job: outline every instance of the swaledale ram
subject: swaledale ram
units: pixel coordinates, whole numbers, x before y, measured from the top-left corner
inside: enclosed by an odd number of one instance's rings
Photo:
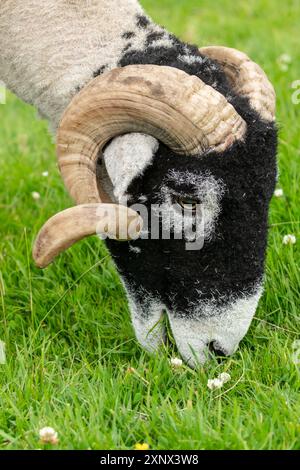
[[[249,327],[263,290],[264,264],[267,241],[268,209],[276,182],[277,131],[275,121],[275,92],[262,69],[244,54],[234,49],[216,46],[199,48],[182,42],[150,19],[136,0],[0,0],[0,79],[17,95],[37,108],[41,116],[47,119],[56,135],[59,168],[67,188],[76,205],[52,217],[39,232],[33,253],[38,266],[45,267],[60,253],[84,237],[102,232],[126,290],[137,339],[147,351],[156,351],[165,339],[164,322],[159,320],[166,312],[179,353],[192,366],[204,362],[213,353],[226,356],[234,353]],[[194,226],[204,230],[202,249],[187,249],[189,236],[176,237],[175,221],[183,210]],[[151,235],[155,218],[153,207],[163,207],[163,213],[170,212],[170,238]],[[152,216],[145,220],[137,207],[145,207]],[[196,206],[201,206],[202,222],[198,224]],[[162,220],[162,212],[155,217]]]

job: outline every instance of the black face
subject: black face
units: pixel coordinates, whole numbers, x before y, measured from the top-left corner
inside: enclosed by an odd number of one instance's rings
[[[224,303],[233,295],[250,294],[263,276],[265,253],[267,241],[268,207],[276,184],[276,131],[274,127],[261,121],[248,107],[243,116],[248,124],[248,132],[244,143],[237,143],[225,153],[194,157],[186,157],[175,155],[167,148],[161,144],[153,163],[140,178],[134,180],[128,190],[130,195],[129,204],[143,201],[150,211],[151,205],[161,203],[166,192],[171,195],[173,201],[198,201],[203,204],[206,192],[213,197],[208,200],[213,207],[218,206],[212,226],[204,228],[212,233],[205,237],[203,249],[190,251],[186,250],[186,240],[137,240],[129,244],[108,241],[108,245],[120,271],[132,286],[142,286],[148,291],[159,297],[168,307],[184,311],[187,304],[194,299],[205,300],[215,298],[220,303]],[[129,247],[139,247],[140,250],[133,250]]]
[[[122,275],[133,288],[141,286],[163,302],[167,307],[188,314],[187,305],[195,299],[202,301],[214,299],[216,304],[227,303],[229,298],[251,294],[263,276],[266,247],[269,203],[275,188],[277,169],[276,165],[277,133],[275,125],[265,122],[251,109],[248,100],[234,94],[225,76],[216,63],[200,55],[196,47],[186,46],[173,37],[173,48],[156,48],[150,42],[144,51],[133,51],[124,54],[119,65],[123,66],[135,63],[158,64],[174,66],[199,77],[206,83],[214,87],[227,98],[246,122],[248,129],[244,142],[239,142],[222,154],[211,153],[197,157],[178,156],[161,144],[152,164],[141,177],[134,180],[128,189],[131,204],[142,202],[150,209],[151,204],[159,204],[167,192],[174,202],[186,201],[203,203],[203,197],[213,213],[212,222],[206,229],[203,249],[196,251],[186,251],[186,240],[139,240],[130,243],[106,242]],[[195,57],[202,57],[203,61],[186,64],[179,57],[187,51]]]

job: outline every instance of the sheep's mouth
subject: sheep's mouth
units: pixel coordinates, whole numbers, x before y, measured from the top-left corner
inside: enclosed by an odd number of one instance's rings
[[[215,341],[212,341],[207,344],[208,350],[211,356],[215,356],[218,358],[223,358],[229,355],[227,351],[221,346],[219,342]]]

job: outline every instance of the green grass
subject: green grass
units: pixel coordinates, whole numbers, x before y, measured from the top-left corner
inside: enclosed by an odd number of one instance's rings
[[[78,244],[45,271],[39,271],[32,262],[31,251],[32,242],[42,224],[49,216],[71,204],[56,167],[54,147],[44,122],[36,119],[35,111],[9,94],[7,104],[0,107],[0,339],[6,343],[7,364],[0,366],[0,449],[40,448],[37,431],[44,426],[53,426],[59,433],[58,449],[130,449],[138,442],[146,442],[154,449],[300,449],[300,401],[299,397],[300,369],[293,361],[293,342],[300,338],[299,265],[300,219],[299,199],[300,195],[300,105],[293,105],[291,83],[300,78],[299,20],[300,4],[298,0],[235,0],[221,0],[214,2],[207,0],[143,0],[143,4],[156,20],[186,40],[203,45],[216,43],[235,47],[245,51],[262,64],[275,86],[278,97],[278,120],[281,127],[279,156],[280,174],[279,186],[284,189],[285,197],[273,200],[270,219],[271,224],[266,279],[266,291],[250,330],[237,353],[219,364],[215,361],[196,372],[184,367],[173,372],[169,365],[169,358],[177,352],[172,346],[158,356],[150,357],[140,349],[134,338],[124,293],[110,259],[100,242],[94,238]],[[233,378],[221,391],[210,392],[206,381],[226,369]],[[290,54],[292,60],[287,71],[282,71],[277,60],[282,53]],[[284,246],[281,239],[287,232],[298,236],[298,245]],[[31,191],[39,191],[41,199],[34,202]],[[137,373],[127,373],[128,367],[134,367]],[[44,170],[49,171],[49,177],[40,177]]]

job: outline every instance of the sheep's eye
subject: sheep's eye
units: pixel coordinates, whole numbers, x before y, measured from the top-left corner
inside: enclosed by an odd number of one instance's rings
[[[183,198],[178,198],[177,201],[178,204],[185,210],[195,211],[199,202],[199,201],[193,199]]]

